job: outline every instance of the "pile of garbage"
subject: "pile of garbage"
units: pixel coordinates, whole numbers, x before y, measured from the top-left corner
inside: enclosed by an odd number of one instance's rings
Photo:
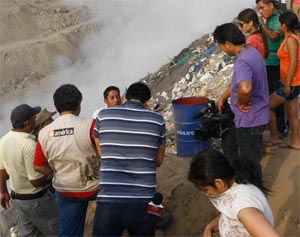
[[[175,133],[172,101],[180,98],[191,97],[207,97],[208,99],[215,100],[228,88],[231,83],[233,68],[233,58],[226,55],[219,49],[217,44],[215,43],[211,34],[204,36],[200,39],[194,41],[189,47],[184,49],[167,64],[161,67],[156,73],[148,75],[144,80],[151,88],[153,92],[153,96],[152,103],[156,110],[160,112],[164,117],[168,131],[167,140],[168,152],[175,153]]]

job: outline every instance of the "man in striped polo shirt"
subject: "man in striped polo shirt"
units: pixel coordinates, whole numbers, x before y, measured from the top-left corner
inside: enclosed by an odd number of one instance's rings
[[[97,196],[97,206],[94,221],[93,232],[93,236],[121,236],[123,231],[127,230],[130,236],[154,236],[155,219],[147,214],[147,205],[152,199],[156,191],[156,170],[162,163],[165,151],[166,135],[166,129],[163,117],[159,114],[147,109],[147,105],[151,97],[151,92],[146,84],[138,82],[131,85],[128,89],[126,94],[127,102],[122,105],[101,110],[97,118],[94,132],[94,136],[100,140],[100,144],[97,144],[101,151],[101,167],[100,190]]]

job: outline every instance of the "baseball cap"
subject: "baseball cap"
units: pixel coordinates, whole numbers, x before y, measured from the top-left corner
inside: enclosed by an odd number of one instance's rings
[[[21,104],[13,109],[11,113],[11,117],[10,117],[12,125],[15,126],[24,124],[24,122],[29,120],[31,118],[37,114],[41,111],[41,107],[39,106],[36,107],[32,107],[27,104]]]
[[[53,116],[55,113],[56,115],[56,111],[52,112],[50,112],[45,108],[43,108],[36,116],[35,123],[35,127],[37,127]]]

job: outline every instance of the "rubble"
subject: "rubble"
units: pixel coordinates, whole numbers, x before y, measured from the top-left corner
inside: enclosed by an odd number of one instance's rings
[[[188,47],[183,50],[167,64],[160,68],[157,72],[150,75],[143,79],[152,89],[154,95],[152,99],[152,103],[159,103],[161,108],[160,113],[164,116],[168,133],[167,136],[167,140],[168,152],[176,154],[174,121],[173,114],[172,101],[184,97],[206,97],[210,99],[215,100],[230,86],[233,69],[233,60],[223,53],[214,42],[211,34],[203,36],[201,39],[196,40]]]

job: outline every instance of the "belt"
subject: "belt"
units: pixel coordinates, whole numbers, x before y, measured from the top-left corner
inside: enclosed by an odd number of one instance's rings
[[[30,200],[39,198],[43,197],[47,190],[46,188],[45,190],[43,190],[39,192],[32,194],[19,194],[13,191],[11,191],[11,197],[12,199],[25,200]]]

